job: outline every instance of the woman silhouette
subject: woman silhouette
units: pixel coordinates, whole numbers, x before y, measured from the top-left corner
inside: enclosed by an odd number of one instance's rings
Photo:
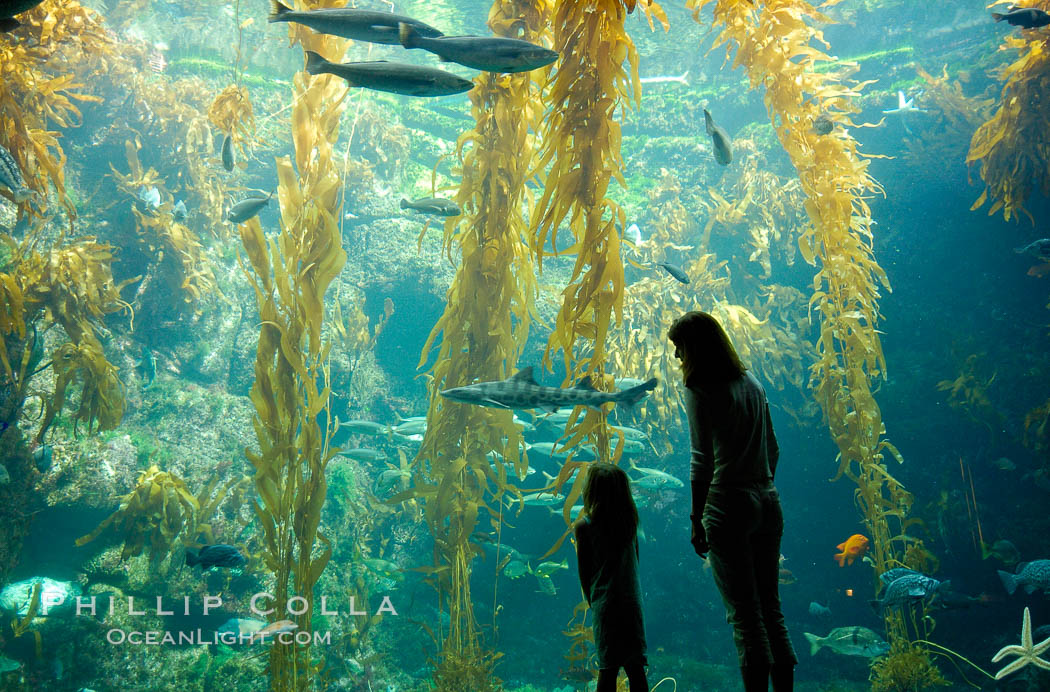
[[[770,419],[768,405],[762,385],[745,369],[722,326],[710,314],[692,311],[672,323],[668,335],[682,364],[686,407],[691,437],[691,541],[698,555],[705,558],[709,552],[711,569],[727,610],[727,620],[732,626],[746,692],[765,692],[771,679],[775,692],[790,692],[793,688],[793,671],[797,662],[781,609],[778,578],[783,519],[778,493],[773,485],[779,450]]]

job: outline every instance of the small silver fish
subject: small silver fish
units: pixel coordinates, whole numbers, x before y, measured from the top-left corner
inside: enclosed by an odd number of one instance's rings
[[[1050,238],[1045,238],[1036,240],[1027,245],[1015,248],[1014,252],[1018,254],[1027,254],[1041,260],[1050,261]]]
[[[239,202],[233,205],[228,212],[227,219],[233,223],[242,223],[252,218],[260,213],[262,209],[268,205],[273,193],[271,191],[270,195],[264,198],[258,197],[250,197]]]
[[[728,165],[732,160],[732,152],[731,139],[724,129],[715,124],[711,115],[707,109],[704,109],[705,123],[706,133],[711,137],[716,161],[722,165]]]
[[[670,275],[682,284],[689,284],[690,280],[687,274],[680,268],[675,265],[665,262],[657,262],[656,265],[662,268]]]
[[[816,134],[823,136],[829,134],[833,131],[835,124],[827,115],[822,114],[813,121],[812,131]]]
[[[227,172],[232,172],[235,164],[235,155],[231,134],[226,134],[223,140],[221,151],[221,159],[223,167]]]
[[[404,198],[400,202],[400,209],[411,209],[424,214],[446,217],[457,216],[461,214],[461,210],[453,201],[439,198],[424,198],[410,202]]]

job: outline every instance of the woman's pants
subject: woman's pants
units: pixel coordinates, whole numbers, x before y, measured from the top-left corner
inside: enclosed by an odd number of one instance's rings
[[[778,493],[771,483],[735,486],[714,485],[709,490],[702,520],[710,550],[709,557],[715,580],[724,601],[728,622],[732,625],[741,668],[756,671],[795,666],[798,662],[783,617],[779,595],[779,568],[780,546],[784,525]]]
[[[628,678],[630,692],[648,692],[649,688],[645,671],[643,665],[635,663],[623,667]],[[595,692],[616,692],[619,668],[599,669],[597,685]]]

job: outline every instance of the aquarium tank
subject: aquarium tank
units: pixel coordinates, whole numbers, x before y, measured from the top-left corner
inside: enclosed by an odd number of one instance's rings
[[[638,692],[845,691],[1050,690],[1050,0],[218,0],[0,0],[0,691]],[[721,326],[741,368],[716,385],[758,397],[749,409],[700,378],[716,361],[683,353],[667,334],[678,318],[697,312]],[[719,534],[716,503],[729,496],[766,498],[740,514]],[[748,456],[760,471],[738,483],[717,474]],[[617,500],[598,491],[600,473],[628,480]],[[763,443],[730,443],[757,419]]]

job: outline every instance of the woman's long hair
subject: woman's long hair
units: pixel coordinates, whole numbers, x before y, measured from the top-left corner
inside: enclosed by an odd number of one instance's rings
[[[609,463],[600,462],[589,465],[583,491],[583,513],[589,518],[591,526],[600,542],[610,547],[619,546],[630,542],[636,537],[639,520],[636,505],[631,494],[629,477],[622,468]]]
[[[684,383],[688,386],[703,388],[726,383],[743,375],[746,370],[723,327],[712,315],[698,311],[691,311],[676,319],[669,328],[668,335],[682,361]]]

